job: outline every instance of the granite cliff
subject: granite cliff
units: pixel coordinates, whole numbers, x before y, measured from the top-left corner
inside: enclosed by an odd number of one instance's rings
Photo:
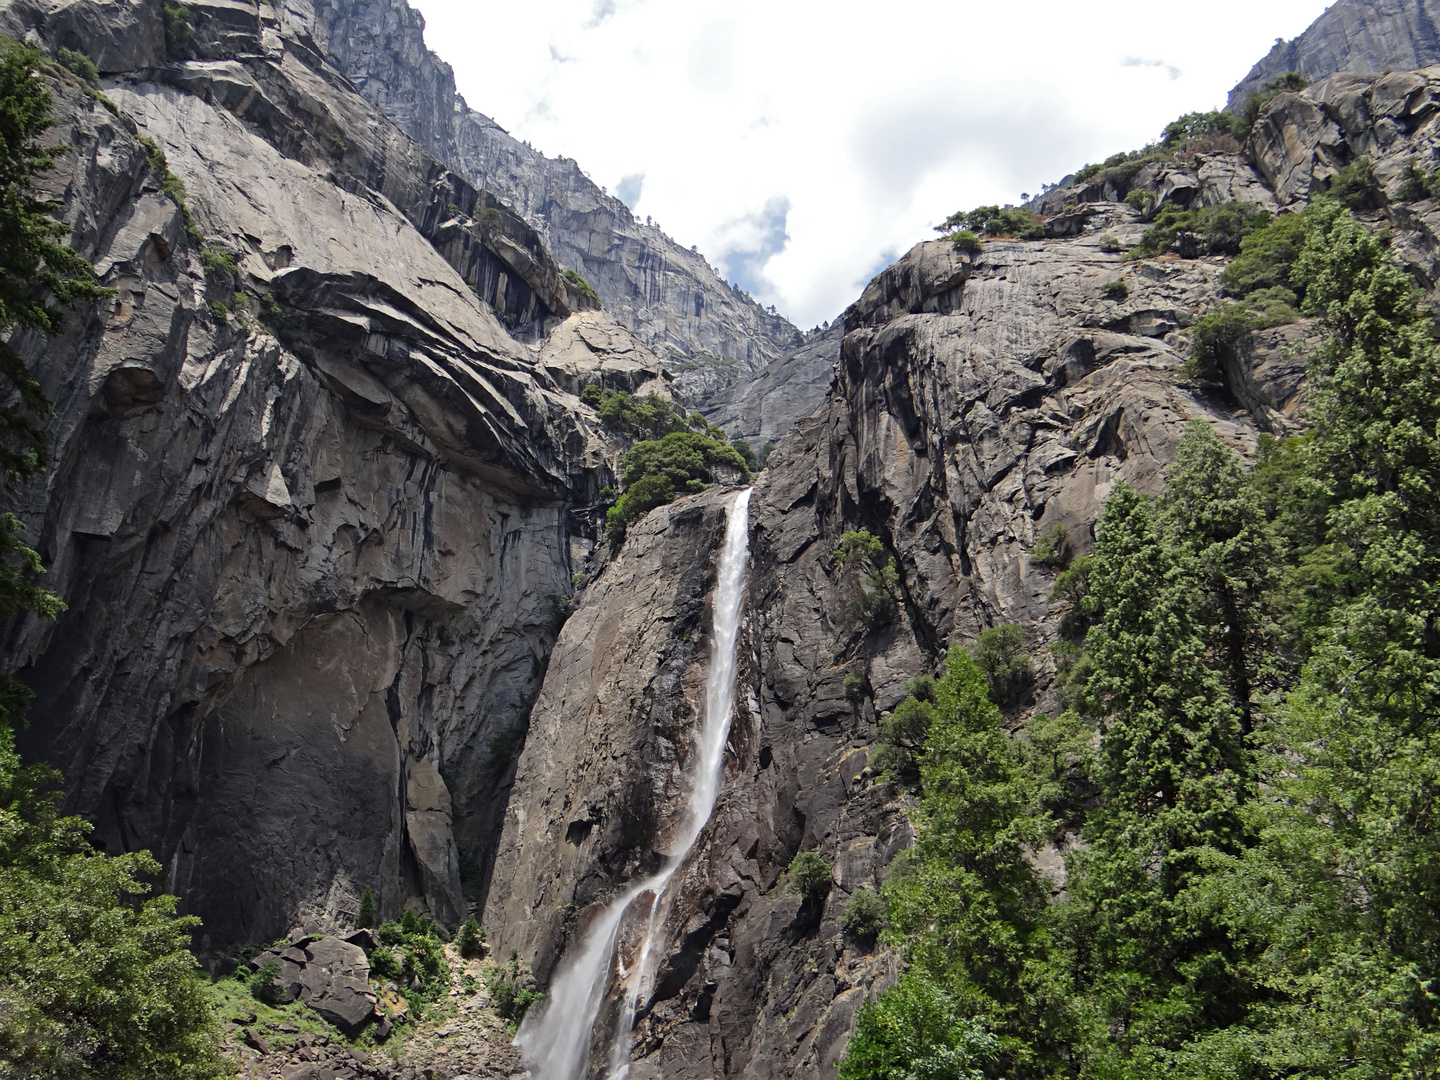
[[[679,373],[678,385],[695,397],[747,375],[802,343],[796,327],[725,283],[701,253],[680,246],[657,226],[638,220],[623,202],[593,183],[573,158],[550,158],[514,138],[490,118],[470,108],[456,91],[452,69],[424,45],[424,18],[403,0],[288,0],[290,16],[306,27],[332,64],[350,78],[363,96],[430,152],[478,186],[492,192],[536,228],[561,265],[580,274],[593,287],[604,309]]]
[[[55,403],[49,473],[16,504],[68,609],[55,624],[28,618],[6,628],[5,658],[38,693],[24,749],[64,769],[67,807],[92,819],[107,850],[154,849],[167,887],[206,921],[205,950],[353,923],[361,886],[374,887],[383,916],[418,908],[450,927],[478,907],[501,954],[515,948],[543,982],[612,894],[655,865],[683,798],[706,661],[711,599],[729,492],[714,488],[650,512],[614,556],[595,542],[622,443],[577,396],[587,386],[672,393],[654,345],[762,333],[743,316],[652,331],[606,299],[603,311],[568,279],[560,225],[515,193],[484,189],[451,144],[453,89],[409,21],[387,76],[339,10],[211,0],[190,6],[189,40],[167,44],[159,0],[0,2],[0,31],[48,50],[80,49],[100,67],[99,88],[50,72],[62,161],[46,180],[79,249],[115,296],[73,316],[63,338],[16,340]],[[928,240],[877,276],[837,323],[796,350],[753,353],[753,374],[713,408],[728,428],[779,445],[755,483],[740,678],[718,805],[685,867],[628,1051],[634,1077],[833,1076],[860,1004],[894,975],[896,956],[841,932],[845,897],[878,883],[910,838],[903,796],[866,767],[879,719],[945,649],[999,623],[1023,623],[1041,678],[1012,721],[1048,707],[1055,570],[1031,554],[1039,534],[1061,523],[1079,555],[1115,482],[1157,491],[1186,422],[1201,418],[1244,455],[1263,433],[1292,431],[1312,329],[1304,320],[1263,332],[1213,381],[1186,376],[1187,328],[1220,301],[1221,257],[1125,259],[1159,205],[1297,207],[1364,157],[1375,178],[1364,212],[1393,229],[1394,246],[1429,288],[1440,280],[1440,203],[1410,189],[1410,161],[1440,158],[1440,69],[1336,75],[1271,101],[1241,153],[1209,153],[1047,193],[1044,240],[991,240],[977,256]],[[897,562],[894,616],[866,625],[846,613],[860,583],[830,555],[847,529],[868,528]],[[819,851],[833,870],[832,890],[818,906],[784,891],[781,873],[797,851]],[[616,296],[636,280],[608,240],[589,252],[595,270],[615,259]],[[1123,201],[1137,187],[1151,196],[1146,215]],[[539,193],[553,166],[528,160]]]
[[[1230,93],[1227,106],[1235,110],[1270,80],[1291,71],[1299,71],[1313,79],[1341,72],[1356,73],[1419,69],[1440,61],[1440,5],[1430,0],[1340,0],[1332,5],[1304,32],[1289,42],[1278,38],[1274,46]]]

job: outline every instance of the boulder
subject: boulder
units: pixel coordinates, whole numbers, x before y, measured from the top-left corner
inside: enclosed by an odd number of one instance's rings
[[[307,962],[301,970],[299,998],[302,1002],[352,1039],[371,1021],[378,1017],[377,998],[368,983],[369,967],[363,948],[332,936],[325,936],[306,946]]]

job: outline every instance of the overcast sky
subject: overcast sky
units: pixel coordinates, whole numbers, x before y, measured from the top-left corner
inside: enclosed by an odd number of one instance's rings
[[[1293,38],[1327,7],[1321,0],[1207,0],[1202,4],[1165,4],[1146,0],[1001,2],[966,0],[822,0],[411,0],[427,18],[426,42],[454,67],[459,88],[472,106],[548,155],[574,157],[592,178],[686,246],[695,244],[724,275],[805,328],[836,316],[876,273],[955,209],[1012,202],[1086,163],[1147,143],[1177,114],[1222,106],[1227,92],[1279,37]]]

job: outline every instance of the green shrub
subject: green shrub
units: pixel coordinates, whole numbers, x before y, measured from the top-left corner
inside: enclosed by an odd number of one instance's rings
[[[191,11],[183,5],[172,5],[167,3],[162,5],[161,9],[167,53],[172,59],[186,59],[192,34],[190,23]]]
[[[842,679],[842,687],[847,700],[855,704],[863,700],[867,687],[867,681],[864,677],[848,672]]]
[[[98,83],[99,73],[95,64],[83,53],[63,47],[57,51],[56,58],[58,62],[86,83],[92,85]]]
[[[1147,189],[1137,188],[1128,192],[1123,200],[1127,205],[1143,214],[1149,210],[1155,199],[1154,194]]]
[[[819,854],[813,851],[797,853],[788,868],[786,891],[801,896],[804,902],[814,904],[822,902],[831,890],[833,883],[831,869]]]
[[[1222,272],[1220,279],[1225,291],[1241,298],[1259,289],[1283,287],[1289,291],[1291,269],[1305,241],[1306,218],[1304,214],[1290,213],[1275,217],[1261,223],[1241,241],[1240,253]],[[1291,303],[1298,302],[1291,291]]]
[[[376,906],[372,889],[367,884],[362,891],[357,918],[357,926],[363,928],[373,928],[377,922]]]
[[[839,568],[852,570],[860,574],[858,586],[846,603],[846,617],[849,622],[862,624],[872,629],[888,623],[899,610],[894,594],[899,582],[898,564],[893,557],[882,563],[884,548],[882,542],[867,530],[845,531],[838,546],[832,553],[832,563]]]
[[[1351,211],[1358,211],[1379,209],[1384,203],[1383,193],[1375,177],[1371,160],[1364,156],[1344,166],[1337,174],[1330,178],[1326,186],[1326,193],[1334,200]]]
[[[768,463],[768,458],[775,448],[774,442],[766,442],[762,447],[758,456],[759,468],[764,469]]]
[[[1034,684],[1034,669],[1032,661],[1025,651],[1025,630],[1018,624],[1007,624],[999,626],[987,628],[970,648],[971,655],[984,677],[992,700],[1003,709],[1017,706]]]
[[[613,550],[622,544],[628,527],[655,507],[672,501],[680,491],[696,492],[704,490],[714,479],[714,470],[721,467],[733,469],[748,479],[750,474],[743,459],[735,449],[720,439],[693,431],[674,431],[660,439],[642,441],[625,453],[621,460],[625,491],[606,515],[606,536]]]
[[[886,928],[886,905],[879,895],[869,889],[857,889],[845,903],[842,919],[842,926],[846,933],[853,938],[864,940],[873,940]]]
[[[1101,287],[1101,293],[1106,299],[1117,302],[1123,301],[1129,294],[1129,287],[1122,278],[1106,283]]]
[[[216,300],[209,303],[208,307],[212,317],[217,324],[223,325],[228,323],[229,319],[229,309],[220,301]]]
[[[419,1001],[433,1000],[449,987],[450,979],[438,928],[430,920],[406,909],[400,920],[384,922],[375,930],[382,943],[392,948],[391,957],[399,971],[392,978],[403,978],[411,982],[410,996]],[[377,949],[371,958],[372,970],[376,967],[375,957],[382,951]],[[383,959],[380,965],[387,966]]]
[[[598,301],[598,296],[593,288],[580,274],[575,271],[567,268],[564,272],[564,278],[590,298]]]
[[[582,401],[595,409],[602,422],[616,433],[638,439],[659,439],[672,432],[689,430],[691,424],[684,413],[653,392],[638,400],[625,391],[615,391],[592,385],[584,388],[580,396]]]
[[[517,950],[512,950],[506,963],[491,966],[484,973],[485,984],[491,995],[494,1009],[502,1018],[518,1024],[530,1006],[544,996],[535,989],[533,977],[528,967],[522,963]]]
[[[996,205],[988,205],[972,210],[953,214],[936,227],[936,231],[949,235],[961,230],[974,234],[996,237],[1011,237],[1017,239],[1037,239],[1043,237],[1043,230],[1032,212],[1023,208],[1002,208]]]
[[[1037,562],[1055,569],[1062,569],[1069,564],[1070,551],[1068,527],[1062,522],[1057,522],[1048,528],[1037,540],[1031,552],[1031,558]]]
[[[481,955],[484,951],[486,935],[484,927],[479,924],[475,917],[471,915],[466,920],[462,926],[456,940],[457,947],[462,956],[468,958]]]
[[[884,547],[880,539],[865,529],[847,531],[842,535],[839,546],[832,552],[832,564],[839,567],[844,567],[867,561],[876,561],[884,554]]]
[[[1120,239],[1113,234],[1107,234],[1101,236],[1098,240],[1097,245],[1101,251],[1108,253],[1118,253],[1124,249]]]
[[[1281,286],[1255,291],[1245,301],[1238,303],[1225,303],[1197,320],[1191,330],[1191,356],[1182,370],[1186,376],[1205,379],[1218,379],[1223,377],[1227,361],[1239,361],[1249,348],[1255,331],[1290,323],[1299,319],[1299,314],[1290,304],[1294,294]]]
[[[1203,255],[1238,254],[1246,237],[1269,220],[1269,215],[1251,204],[1232,201],[1218,206],[1188,210],[1174,204],[1165,204],[1160,210],[1139,244],[1128,254],[1131,259],[1150,257],[1172,252],[1188,259]]]
[[[1177,150],[1189,144],[1224,135],[1234,135],[1239,123],[1239,118],[1223,111],[1185,114],[1167,125],[1162,134],[1161,145],[1168,149]]]
[[[984,250],[984,244],[975,233],[969,230],[959,230],[948,237],[954,244],[956,248],[972,256],[979,256]]]
[[[371,975],[381,980],[393,980],[398,978],[401,972],[401,965],[391,948],[382,945],[371,952],[369,959]]]
[[[1406,170],[1398,191],[1398,198],[1406,203],[1440,196],[1440,169],[1427,171],[1420,166],[1418,158],[1412,155],[1407,164]]]
[[[997,1040],[987,1031],[983,1019],[971,1017],[952,997],[918,971],[903,971],[897,984],[863,1006],[838,1071],[839,1080],[984,1080],[1000,1049]]]
[[[187,193],[182,181],[169,170],[167,158],[157,143],[145,136],[137,136],[136,140],[145,151],[147,162],[160,181],[162,191],[174,202],[181,213],[187,237],[196,245],[203,243],[204,238],[187,204]]]
[[[747,441],[737,437],[730,440],[730,444],[742,458],[747,469],[753,474],[759,467],[759,463],[755,454]]]
[[[271,961],[262,965],[249,980],[248,987],[251,994],[256,1000],[273,1007],[285,1003],[286,990],[278,980],[279,966],[278,961]]]
[[[202,267],[207,278],[223,284],[230,284],[238,270],[238,265],[234,256],[221,248],[207,245],[201,252]]]
[[[480,225],[486,228],[491,229],[498,228],[503,224],[504,216],[501,210],[495,207],[487,207],[481,211],[477,219]]]

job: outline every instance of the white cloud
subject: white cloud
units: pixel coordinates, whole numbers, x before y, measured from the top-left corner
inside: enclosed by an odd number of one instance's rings
[[[977,0],[897,0],[883,11],[855,0],[542,0],[516,6],[460,0],[412,0],[427,17],[427,42],[450,64],[469,103],[548,154],[575,157],[597,182],[622,193],[639,215],[651,215],[684,247],[694,244],[734,279],[805,327],[836,316],[880,266],[929,234],[931,226],[958,208],[1013,201],[1087,162],[1142,145],[1183,112],[1215,107],[1280,35],[1292,37],[1323,11],[1326,0],[1210,0],[1203,10],[1158,7],[1147,0],[1114,0],[1103,19],[1070,0],[1036,0],[1020,8]]]

